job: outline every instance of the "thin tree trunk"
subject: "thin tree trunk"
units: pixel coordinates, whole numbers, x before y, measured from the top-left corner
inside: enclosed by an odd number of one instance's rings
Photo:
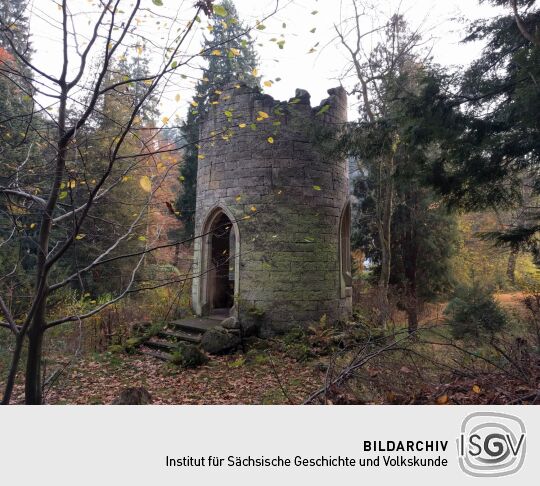
[[[389,291],[390,263],[390,255],[383,251],[383,255],[381,263],[381,273],[379,278],[378,287],[379,323],[378,324],[385,329],[390,319],[390,306],[388,297]]]
[[[523,36],[525,38],[535,45],[535,46],[540,47],[540,35],[538,26],[535,28],[535,32],[528,31],[520,15],[519,14],[517,4],[517,0],[512,0],[512,4],[511,2],[515,20],[519,30]]]
[[[517,258],[519,250],[517,249],[511,249],[511,251],[508,258],[507,267],[507,276],[509,280],[512,285],[515,285],[515,273],[517,261]]]
[[[19,335],[16,337],[15,348],[12,357],[11,364],[7,379],[3,397],[1,403],[3,405],[8,405],[10,402],[15,382],[15,378],[18,370],[19,365],[24,342],[24,335]]]
[[[28,405],[39,405],[42,403],[41,372],[41,359],[42,351],[43,333],[36,332],[34,336],[29,332],[29,340],[27,364],[25,383],[25,403]]]
[[[25,404],[42,404],[41,367],[43,338],[46,328],[46,306],[48,295],[47,279],[50,266],[47,260],[49,256],[49,245],[52,226],[53,213],[59,196],[60,188],[64,176],[69,140],[66,136],[66,121],[68,89],[65,80],[67,69],[67,49],[64,45],[64,64],[60,84],[61,91],[59,107],[58,124],[58,150],[56,158],[54,177],[50,195],[42,214],[39,237],[36,279],[36,307],[28,331],[28,349],[27,366],[25,380]]]
[[[379,325],[385,329],[390,319],[390,306],[388,298],[392,259],[391,248],[391,225],[392,221],[394,188],[393,179],[393,157],[386,161],[381,159],[379,170],[379,195],[378,199],[379,211],[378,223],[381,258],[381,270],[378,283]]]
[[[32,323],[28,331],[28,351],[25,382],[25,403],[31,405],[38,405],[42,404],[42,378],[41,371],[43,342],[45,327],[45,311],[46,293],[44,293],[38,306]]]
[[[410,296],[409,301],[407,305],[408,329],[408,333],[414,333],[418,328],[419,321],[418,320],[418,302],[416,294],[416,290],[413,290],[414,294]]]

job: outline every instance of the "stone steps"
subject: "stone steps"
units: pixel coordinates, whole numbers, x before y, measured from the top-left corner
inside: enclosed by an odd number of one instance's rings
[[[159,350],[170,351],[176,348],[176,342],[164,339],[160,339],[157,337],[153,337],[145,343],[145,346],[152,349]]]
[[[139,348],[139,352],[145,355],[164,361],[169,361],[171,356],[169,353],[166,353],[154,350],[155,349],[148,348],[143,345]]]
[[[160,331],[154,336],[144,343],[139,349],[141,353],[165,361],[169,361],[175,349],[180,341],[198,345],[201,341],[202,335],[210,329],[218,325],[225,317],[221,315],[217,315],[206,318],[191,317],[168,322],[164,329]]]
[[[185,331],[180,329],[178,330],[164,330],[159,332],[157,336],[174,341],[184,341],[193,343],[197,344],[201,341],[202,333],[199,333],[191,331]]]
[[[208,330],[218,325],[223,319],[220,315],[215,317],[207,318],[186,318],[169,322],[167,325],[168,328],[174,328],[181,331],[188,332],[193,332],[197,333],[202,334]]]

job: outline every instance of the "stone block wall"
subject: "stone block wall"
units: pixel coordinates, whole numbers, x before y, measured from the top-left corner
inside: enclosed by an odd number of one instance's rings
[[[346,120],[346,94],[342,88],[329,90],[330,97],[315,108],[310,107],[308,92],[297,90],[296,97],[286,102],[281,102],[241,84],[233,83],[225,88],[202,125],[199,158],[196,211],[196,235],[202,235],[209,214],[220,206],[235,222],[239,235],[238,274],[235,309],[240,320],[251,318],[253,314],[262,315],[264,334],[282,332],[295,325],[304,325],[317,320],[326,314],[329,319],[346,318],[350,313],[350,297],[342,298],[340,256],[340,218],[349,198],[347,161],[341,158],[324,155],[315,142],[318,128],[339,128]],[[193,301],[196,313],[205,313],[201,287],[204,280],[196,277],[193,283]],[[194,243],[195,275],[205,271],[202,261],[203,237]]]

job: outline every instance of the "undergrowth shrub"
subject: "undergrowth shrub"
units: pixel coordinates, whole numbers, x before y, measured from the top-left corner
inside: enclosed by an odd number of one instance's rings
[[[508,324],[508,317],[496,301],[489,290],[476,283],[473,286],[460,288],[456,291],[454,296],[447,306],[444,312],[453,335],[456,338],[461,339],[469,337],[477,338],[486,333],[492,335],[503,329]]]

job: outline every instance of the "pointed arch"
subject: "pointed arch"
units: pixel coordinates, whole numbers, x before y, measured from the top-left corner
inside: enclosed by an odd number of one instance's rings
[[[208,315],[213,313],[236,314],[237,310],[235,303],[239,290],[240,235],[238,225],[234,217],[225,206],[216,206],[209,210],[202,227],[201,247],[198,264],[199,274],[197,300],[194,306],[200,315]]]
[[[352,287],[351,249],[351,205],[350,201],[347,201],[341,213],[339,228],[339,258],[340,280],[340,285],[341,297],[343,298],[347,297],[350,293],[350,291],[346,290]]]

